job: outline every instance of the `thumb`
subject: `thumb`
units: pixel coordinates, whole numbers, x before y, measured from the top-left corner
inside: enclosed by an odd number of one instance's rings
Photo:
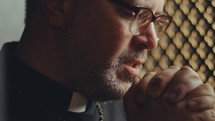
[[[136,89],[139,82],[139,80],[137,79],[135,79],[131,86],[124,96],[123,101],[124,101],[124,105],[130,105],[134,103],[135,103],[135,102],[134,96],[135,98],[134,94],[138,91],[135,91],[138,89]]]
[[[137,110],[141,108],[142,108],[144,102],[147,89],[148,86],[152,78],[154,77],[155,73],[153,72],[149,72],[145,74],[142,79],[138,80],[135,80],[132,84],[132,85],[125,95],[124,98],[124,102],[125,108],[127,105],[130,109],[128,110],[133,109]]]
[[[135,102],[134,93],[137,91],[135,91],[139,82],[138,80],[135,80],[132,84],[131,86],[124,96],[123,101],[126,114],[127,120],[129,121],[133,121],[135,119],[136,121],[140,121],[137,119],[141,119],[139,117],[139,112],[140,112],[139,108],[136,104]]]
[[[151,73],[146,73],[141,80],[138,79],[133,82],[131,87],[129,89],[124,96],[123,101],[124,101],[124,105],[127,118],[128,121],[134,121],[135,118],[135,121],[140,121],[141,118],[142,120],[142,110],[144,102],[145,93],[150,81],[151,81],[152,77],[154,77],[155,73],[153,72],[149,72]]]

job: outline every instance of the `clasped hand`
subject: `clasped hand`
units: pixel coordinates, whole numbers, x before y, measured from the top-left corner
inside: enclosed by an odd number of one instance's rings
[[[174,66],[168,68],[157,73],[151,72],[146,73],[143,78],[139,81],[135,81],[124,97],[124,101],[125,109],[128,121],[215,121],[215,96],[214,91],[212,87],[208,85],[203,83],[201,79],[197,73],[189,67],[183,67],[179,68]]]

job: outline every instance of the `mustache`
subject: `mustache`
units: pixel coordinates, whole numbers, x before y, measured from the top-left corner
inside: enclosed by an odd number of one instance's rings
[[[147,59],[148,51],[147,50],[139,51],[132,50],[128,50],[128,51],[123,52],[119,58],[119,63],[125,63],[136,60],[137,59],[142,59],[146,60]]]
[[[114,70],[116,70],[120,67],[121,67],[122,64],[125,64],[136,60],[137,59],[141,59],[146,60],[147,58],[148,52],[147,50],[139,51],[132,50],[128,50],[124,52],[118,57],[117,61],[109,61],[111,60],[107,61],[107,63],[101,71],[109,68],[112,68],[112,72],[114,72]]]

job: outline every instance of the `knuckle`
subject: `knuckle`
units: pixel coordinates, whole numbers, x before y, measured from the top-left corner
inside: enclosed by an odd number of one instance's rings
[[[212,87],[206,84],[203,84],[198,87],[206,89],[210,90],[209,89]]]
[[[163,79],[165,76],[165,74],[161,72],[162,73],[160,73],[155,76],[155,80],[159,80],[163,81]]]
[[[199,75],[191,75],[189,76],[185,77],[187,78],[181,78],[181,80],[177,83],[183,83],[184,85],[191,86],[191,87],[194,86],[199,86],[203,84],[203,82],[200,77]]]
[[[192,84],[198,85],[202,85],[203,83],[203,82],[200,77],[201,76],[195,75],[190,75],[192,76],[188,77],[187,81],[188,81]]]
[[[168,91],[166,95],[165,93],[165,98],[171,103],[176,103],[182,99],[184,94],[185,94],[186,90],[187,90],[184,83],[181,83],[177,85]]]
[[[153,83],[151,84],[154,84],[160,87],[163,86],[164,86],[165,82],[165,74],[161,73],[160,73],[157,75],[156,76],[153,80]]]
[[[156,81],[151,82],[151,84],[149,86],[150,91],[154,91],[159,89],[160,88],[159,84],[160,85],[159,81],[156,80]]]
[[[188,72],[194,70],[190,67],[188,66],[184,66],[180,68],[180,71],[183,71],[187,72],[188,70]]]
[[[161,94],[163,89],[165,85],[164,81],[166,81],[161,77],[163,76],[158,76],[161,74],[157,75],[156,75],[155,79],[154,77],[151,83],[149,85],[149,93],[152,97],[156,97],[160,95]]]
[[[193,80],[201,80],[200,76],[198,75],[191,75],[189,78]]]
[[[208,84],[203,84],[201,85],[196,89],[203,92],[203,90],[205,94],[206,93],[208,95],[214,96],[215,94],[214,95],[214,90],[212,86]],[[199,93],[201,93],[200,91]]]
[[[213,91],[214,93],[214,90],[212,86],[212,85],[205,83],[207,84],[203,84],[201,85],[206,87],[204,88],[207,88]]]
[[[214,121],[215,119],[215,110],[211,109],[210,109],[205,111],[201,114],[203,114],[201,118],[205,120],[201,120],[203,121]]]
[[[178,94],[182,93],[183,91],[187,90],[186,83],[184,82],[185,83],[181,83],[176,86],[176,87],[172,90]]]

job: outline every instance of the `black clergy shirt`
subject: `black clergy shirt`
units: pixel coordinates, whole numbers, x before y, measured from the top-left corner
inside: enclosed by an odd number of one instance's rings
[[[99,114],[96,105],[95,101],[88,100],[88,104],[85,112],[80,113],[68,112],[69,105],[73,94],[73,92],[51,80],[32,68],[23,63],[14,56],[14,51],[17,45],[17,42],[12,42],[4,45],[1,51],[0,57],[1,65],[1,73],[3,76],[2,80],[4,81],[6,92],[5,100],[6,104],[6,121],[99,121]],[[104,115],[104,121],[126,121],[122,101],[121,100],[117,101],[112,101],[101,103],[101,105]]]

